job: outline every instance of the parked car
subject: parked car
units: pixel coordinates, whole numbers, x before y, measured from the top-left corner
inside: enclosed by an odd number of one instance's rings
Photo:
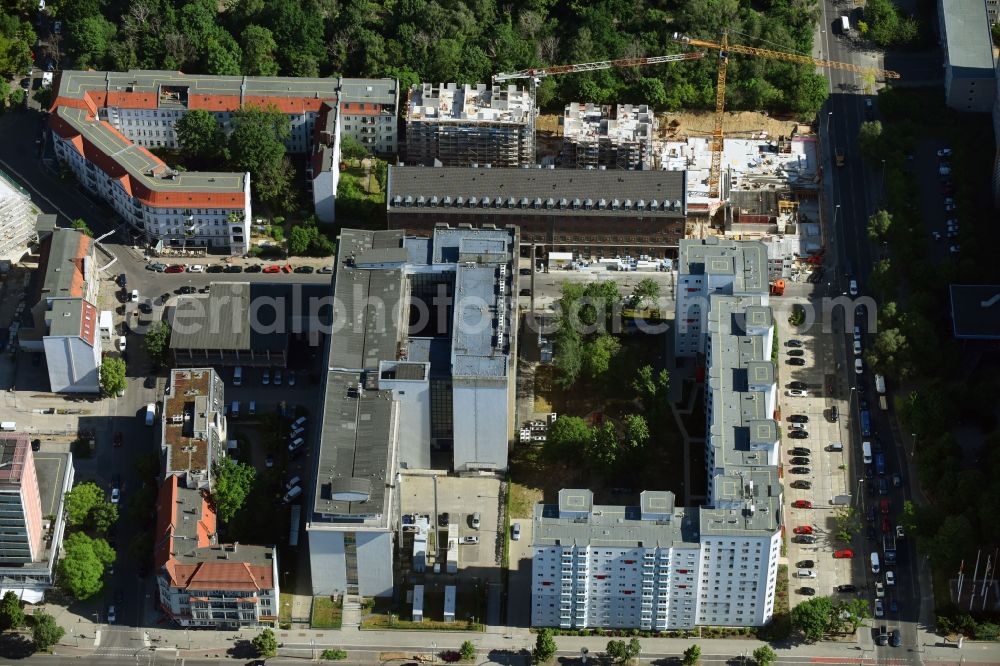
[[[520,540],[521,530],[520,523],[516,522],[512,524],[512,540],[516,541]]]
[[[790,473],[798,475],[804,475],[810,473],[810,469],[807,467],[793,467],[790,469]]]
[[[887,570],[885,574],[885,580],[886,586],[894,586],[896,581],[895,580],[895,573],[891,570]]]
[[[854,554],[851,549],[842,549],[834,552],[833,557],[836,559],[849,559],[853,558]]]
[[[891,633],[889,642],[892,647],[900,647],[901,643],[901,635],[899,629],[894,629]],[[891,601],[892,604],[895,604],[895,597]],[[894,613],[896,608],[893,608]]]
[[[265,368],[262,373],[262,385],[270,385],[270,370]]]
[[[801,594],[807,596],[813,596],[816,592],[814,588],[810,587],[802,587],[797,591]]]
[[[796,339],[788,339],[785,344],[787,347],[794,348],[800,348],[803,346],[801,341]]]
[[[303,274],[309,274],[313,273],[315,269],[311,266],[301,266],[294,268],[294,273]]]
[[[804,391],[808,389],[808,385],[804,382],[800,381],[790,381],[787,386],[790,389],[795,390]]]
[[[288,386],[295,386],[296,382],[296,374],[294,370],[290,370],[288,374],[288,380],[287,382]]]
[[[937,156],[942,158],[946,157],[950,157],[952,154],[952,148],[948,147],[937,150]]]
[[[167,266],[163,272],[171,274],[182,273],[185,271],[185,267],[183,265],[176,264]]]
[[[146,269],[151,271],[158,272],[165,272],[168,267],[167,265],[159,262],[155,262],[146,265]]]
[[[850,584],[843,584],[835,587],[835,591],[842,593],[853,593],[857,591],[856,585]]]
[[[882,599],[875,599],[875,617],[880,618],[884,617],[885,613]]]
[[[207,273],[216,274],[223,273],[225,269],[220,265],[214,264],[207,267],[205,271]]]
[[[792,488],[799,489],[807,490],[811,489],[811,482],[803,480],[796,480],[790,484]]]
[[[202,264],[194,264],[187,267],[187,272],[194,273],[200,273],[204,272],[205,268]]]
[[[855,297],[858,295],[859,291],[858,284],[856,279],[851,279],[849,283],[849,292],[850,296]]]
[[[479,536],[466,536],[460,538],[460,544],[467,545],[478,544],[479,540]]]
[[[329,274],[333,273],[333,271],[332,267],[328,266],[324,266],[317,271],[317,273],[324,274]]]
[[[797,535],[792,538],[795,542],[803,544],[814,544],[817,542],[817,538],[812,535]]]
[[[261,265],[257,264],[252,264],[247,266],[244,270],[245,273],[261,273],[263,269],[262,269]]]
[[[786,364],[793,366],[805,366],[806,362],[803,358],[791,357],[786,359]]]
[[[231,274],[236,273],[243,273],[243,266],[232,264],[234,265],[228,265],[223,268],[223,273]]]
[[[897,539],[901,539],[905,538],[904,526],[900,525],[896,525],[896,537]]]
[[[801,560],[796,565],[797,568],[813,568],[817,565],[814,560]]]
[[[807,500],[797,500],[792,503],[792,507],[796,508],[811,509],[813,504]]]
[[[791,397],[808,397],[808,392],[804,390],[796,389],[790,389],[785,392],[786,396]]]
[[[947,212],[953,212],[957,210],[957,205],[955,204],[945,204],[944,207],[944,211]]]
[[[885,587],[882,582],[877,580],[874,585],[876,597],[880,599],[885,597]]]
[[[883,517],[881,524],[881,529],[884,534],[890,534],[892,531],[892,527],[888,517]]]
[[[793,414],[788,417],[788,421],[792,423],[800,423],[802,424],[809,423],[809,417],[805,415],[799,414]]]
[[[270,274],[275,274],[281,272],[281,266],[277,265],[269,265],[263,269],[263,273]]]
[[[793,430],[788,433],[789,438],[794,439],[805,439],[809,437],[809,433],[804,430]]]
[[[960,245],[956,244],[949,247],[949,251],[952,253],[956,253],[956,254],[960,252]]]
[[[864,372],[864,361],[860,358],[856,358],[854,363],[854,367],[855,373],[859,375]]]
[[[449,525],[450,515],[448,512],[441,512],[438,516],[438,523],[439,527],[446,527]]]
[[[791,458],[790,463],[794,465],[810,465],[810,460],[808,457],[800,456],[795,457]]]
[[[800,349],[791,349],[787,351],[788,357],[800,357],[804,356],[804,350]]]
[[[811,454],[810,449],[805,447],[794,447],[789,450],[790,455],[797,456],[807,456]]]
[[[793,534],[813,534],[813,527],[806,525],[804,526],[796,526],[793,530]]]
[[[116,613],[116,606],[112,605],[108,607],[107,618],[108,624],[115,624],[117,620]]]

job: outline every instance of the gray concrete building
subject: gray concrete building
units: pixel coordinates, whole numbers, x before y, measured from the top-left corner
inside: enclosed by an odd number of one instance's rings
[[[987,113],[992,110],[997,92],[996,70],[990,26],[985,3],[981,0],[938,0],[937,9],[941,43],[944,54],[945,75],[944,80],[946,104],[953,109],[966,112]]]
[[[430,238],[405,238],[401,232],[343,230],[338,245],[333,333],[328,337],[321,426],[307,525],[314,594],[346,593],[381,597],[392,593],[393,532],[398,522],[396,475],[399,469],[505,470],[510,437],[514,379],[511,345],[516,336],[513,315],[517,281],[511,266],[517,233],[504,229],[440,229]]]

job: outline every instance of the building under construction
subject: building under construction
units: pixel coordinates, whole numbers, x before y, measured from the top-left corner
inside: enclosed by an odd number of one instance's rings
[[[405,154],[405,163],[417,165],[518,167],[534,163],[534,102],[529,91],[512,85],[504,86],[441,84],[425,83],[411,87],[407,104]]]
[[[37,215],[28,194],[5,175],[0,172],[0,259],[18,261],[27,251],[28,243],[36,239],[35,223]]]
[[[600,168],[645,170],[654,168],[652,144],[656,131],[656,118],[647,105],[618,105],[615,110],[615,118],[610,117],[610,105],[582,104],[574,102],[566,106],[564,116],[564,140],[562,152],[562,165],[572,168]]]

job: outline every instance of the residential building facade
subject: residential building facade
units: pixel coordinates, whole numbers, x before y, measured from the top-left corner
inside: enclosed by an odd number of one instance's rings
[[[73,229],[55,228],[41,240],[38,291],[31,296],[33,303],[30,325],[22,325],[18,330],[18,345],[21,350],[44,354],[51,391],[62,393],[96,393],[100,391],[99,374],[103,342],[99,327],[98,301],[99,283],[96,246],[89,236]]]
[[[685,232],[687,183],[685,171],[617,171],[612,175],[598,170],[558,169],[520,169],[389,166],[386,206],[389,227],[411,234],[429,234],[437,224],[468,224],[478,227],[518,227],[522,252],[527,254],[533,245],[539,251],[572,252],[586,259],[647,255],[657,257],[674,257]]]
[[[28,244],[37,238],[35,223],[36,223],[37,211],[33,206],[27,192],[0,171],[0,260],[18,261],[28,249]]]
[[[224,455],[227,428],[224,383],[213,368],[172,369],[164,394],[161,422],[161,448],[164,477],[181,476],[183,487],[206,490],[211,489],[213,465]]]
[[[207,491],[182,487],[179,476],[168,476],[162,485],[157,505],[157,525],[155,559],[160,608],[179,626],[222,630],[253,626],[276,626],[279,614],[279,598],[277,549],[272,547],[217,543],[217,519],[207,500]]]
[[[536,504],[533,523],[532,625],[569,629],[602,628],[653,630],[690,629],[698,625],[725,626],[761,626],[773,616],[782,526],[782,489],[778,473],[779,437],[775,416],[777,388],[771,353],[774,317],[761,294],[732,295],[734,278],[727,285],[703,291],[705,302],[703,341],[694,353],[706,363],[706,472],[709,494],[704,507],[677,507],[672,492],[644,491],[636,506],[595,505],[589,490],[563,489],[556,505]],[[691,273],[701,274],[701,265],[715,261],[732,264],[734,257],[740,257],[743,285],[734,290],[748,292],[766,270],[766,253],[761,243],[720,244],[714,241],[686,240],[681,242],[678,293]],[[678,296],[677,317],[685,316]]]
[[[191,109],[210,111],[226,134],[231,130],[235,112],[250,107],[276,107],[290,119],[290,133],[285,142],[288,152],[311,155],[317,142],[317,122],[323,105],[364,104],[365,112],[380,120],[394,114],[399,99],[396,81],[188,75],[176,72],[132,70],[128,72],[60,72],[50,122],[57,156],[88,190],[106,200],[129,225],[136,236],[152,246],[158,243],[177,248],[212,248],[236,255],[247,254],[251,219],[250,180],[248,173],[179,172],[166,166],[150,149],[179,147],[175,124]],[[335,193],[336,175],[328,171],[321,181],[317,211],[324,220],[332,220],[333,201],[326,195],[332,178]],[[395,123],[379,122],[374,142],[362,141],[374,150],[395,146]],[[323,158],[319,163],[333,172],[339,169],[339,160]],[[373,137],[359,128],[349,133],[361,139]],[[344,89],[359,95],[358,99],[347,99]],[[333,112],[333,126],[339,125],[339,116]],[[340,137],[335,131],[330,141],[335,143]],[[335,157],[340,148],[331,146]]]
[[[65,527],[63,507],[64,495],[72,488],[74,475],[71,453],[58,452],[33,452],[28,434],[15,432],[0,434],[0,584],[4,590],[14,590],[22,600],[36,604],[54,583],[55,571]]]
[[[534,116],[536,112],[530,91],[515,86],[423,83],[411,87],[408,94],[405,128],[406,135],[405,162],[412,165],[519,167],[534,164]]]

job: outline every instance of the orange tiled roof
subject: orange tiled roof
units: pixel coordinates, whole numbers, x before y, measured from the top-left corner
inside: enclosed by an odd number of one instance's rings
[[[263,589],[273,589],[274,585],[271,567],[250,565],[245,562],[232,561],[230,562],[205,562],[194,564],[174,564],[171,585],[187,589],[204,590],[226,590],[255,591]]]

